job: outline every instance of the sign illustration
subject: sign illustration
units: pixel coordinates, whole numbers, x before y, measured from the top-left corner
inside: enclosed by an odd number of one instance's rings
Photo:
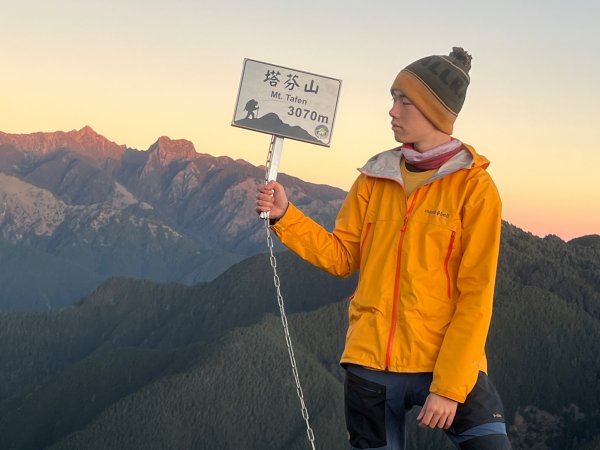
[[[239,127],[325,146],[330,145],[341,84],[341,80],[253,60],[245,59],[232,125]]]

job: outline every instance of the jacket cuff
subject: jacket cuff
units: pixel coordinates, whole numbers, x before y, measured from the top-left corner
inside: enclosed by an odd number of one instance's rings
[[[431,389],[430,387],[430,392],[443,397],[450,399],[459,403],[464,403],[466,399],[466,395],[463,393],[459,393],[435,387],[432,383]]]
[[[270,223],[271,229],[278,235],[283,232],[291,225],[295,223],[305,215],[289,201],[288,207],[284,215]]]

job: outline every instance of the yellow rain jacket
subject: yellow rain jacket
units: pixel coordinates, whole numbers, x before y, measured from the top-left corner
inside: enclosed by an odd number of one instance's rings
[[[370,159],[362,169],[339,212],[334,231],[330,233],[302,213],[291,202],[285,214],[272,228],[283,244],[312,264],[336,276],[345,277],[360,269],[357,288],[349,303],[349,326],[341,363],[352,363],[379,370],[398,372],[434,372],[430,391],[462,403],[475,384],[479,371],[488,372],[484,348],[491,317],[501,224],[501,204],[497,190],[486,169],[490,162],[464,143],[464,149],[445,164],[422,186],[406,198],[400,168],[400,149],[382,152]]]

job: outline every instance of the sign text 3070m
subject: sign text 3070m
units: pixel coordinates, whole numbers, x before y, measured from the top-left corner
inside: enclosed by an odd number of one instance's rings
[[[315,111],[298,107],[288,106],[288,116],[294,116],[300,118],[309,119],[321,123],[329,123],[329,117],[325,115],[320,114]]]

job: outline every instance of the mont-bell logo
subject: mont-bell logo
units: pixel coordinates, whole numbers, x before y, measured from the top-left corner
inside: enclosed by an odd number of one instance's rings
[[[425,209],[424,211],[425,213],[430,215],[439,216],[447,219],[450,218],[450,213],[443,211],[439,210]]]

